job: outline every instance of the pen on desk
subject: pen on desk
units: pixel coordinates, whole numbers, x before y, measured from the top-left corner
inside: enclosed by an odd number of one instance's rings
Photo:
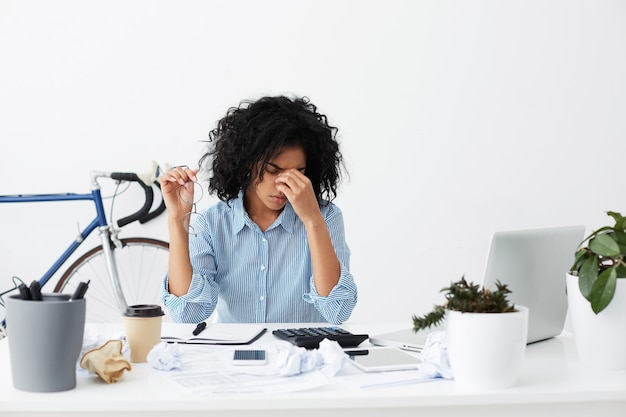
[[[195,336],[199,335],[207,326],[207,323],[205,322],[200,322],[193,331],[192,334]]]
[[[90,280],[85,283],[86,282],[80,282],[77,287],[70,299],[75,300],[82,299],[88,288],[88,286],[90,282]]]

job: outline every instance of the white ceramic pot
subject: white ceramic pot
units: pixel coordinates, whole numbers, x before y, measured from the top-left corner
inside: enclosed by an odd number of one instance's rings
[[[626,279],[619,278],[614,296],[609,305],[597,315],[593,311],[589,301],[583,297],[579,290],[578,277],[567,273],[567,289],[569,314],[577,351],[580,361],[586,366],[604,369],[626,369]]]
[[[508,313],[465,313],[448,310],[446,322],[447,347],[451,369],[453,373],[454,379],[459,386],[487,388],[502,388],[514,385],[518,378],[520,373],[526,347],[528,327],[528,309],[523,306],[516,305],[516,311]]]

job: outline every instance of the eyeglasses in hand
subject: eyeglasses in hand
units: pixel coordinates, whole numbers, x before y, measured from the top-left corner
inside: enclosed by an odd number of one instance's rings
[[[183,225],[190,235],[197,236],[200,232],[200,231],[197,225],[199,216],[201,216],[197,212],[197,203],[203,198],[204,191],[201,185],[197,182],[193,181],[193,194],[190,202],[184,195],[185,187],[179,187],[179,196],[180,200],[187,204],[192,206],[191,211],[184,216],[183,221]]]

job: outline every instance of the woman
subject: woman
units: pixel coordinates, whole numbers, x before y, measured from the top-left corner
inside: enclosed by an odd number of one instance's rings
[[[192,210],[198,171],[184,166],[174,168],[161,177],[160,182],[167,207],[170,248],[169,270],[163,285],[163,301],[175,322],[199,322],[205,320],[216,310],[220,322],[255,322],[300,323],[327,322],[338,324],[348,319],[357,301],[357,289],[349,269],[350,251],[345,241],[342,212],[331,201],[336,197],[342,159],[336,139],[336,130],[307,98],[263,97],[255,102],[244,101],[236,108],[231,108],[209,135],[209,150],[200,158],[199,166],[210,174],[209,192],[216,194],[221,201],[203,212],[192,216],[190,229],[187,223]]]

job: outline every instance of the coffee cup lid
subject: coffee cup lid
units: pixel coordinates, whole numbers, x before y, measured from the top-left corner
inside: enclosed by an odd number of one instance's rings
[[[123,316],[130,317],[152,317],[163,316],[164,313],[159,305],[149,304],[142,304],[136,305],[128,306]]]

